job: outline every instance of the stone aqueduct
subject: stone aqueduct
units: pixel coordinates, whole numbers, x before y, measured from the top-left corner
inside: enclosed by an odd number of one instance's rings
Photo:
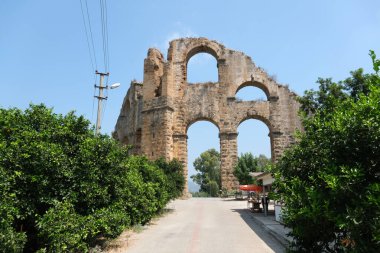
[[[184,38],[171,41],[166,61],[161,52],[156,49],[149,49],[147,57],[144,62],[144,83],[132,82],[123,103],[115,129],[114,138],[125,144],[133,145],[132,152],[136,154],[145,154],[150,160],[162,157],[169,159],[177,158],[185,164],[185,175],[187,175],[187,131],[190,125],[197,121],[204,120],[211,122],[216,125],[219,130],[221,161],[222,186],[228,189],[235,187],[237,182],[232,173],[234,166],[238,159],[237,148],[237,129],[240,123],[248,119],[257,119],[265,123],[269,127],[272,159],[276,161],[281,155],[286,147],[294,142],[293,133],[302,126],[297,114],[299,106],[295,99],[296,95],[285,86],[278,84],[262,69],[256,66],[250,57],[240,52],[228,49],[216,41],[211,41],[205,38]],[[218,82],[188,84],[187,79],[187,64],[190,58],[200,52],[208,53],[217,59]],[[267,97],[267,101],[239,101],[235,99],[235,94],[244,86],[254,86],[263,90]]]

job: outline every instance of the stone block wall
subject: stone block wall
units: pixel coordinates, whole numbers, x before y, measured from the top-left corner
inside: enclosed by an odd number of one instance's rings
[[[234,189],[238,183],[232,174],[233,168],[237,161],[237,129],[240,123],[248,119],[258,119],[265,123],[270,131],[272,160],[276,161],[287,147],[294,142],[294,131],[301,128],[301,124],[297,114],[299,105],[295,99],[296,95],[285,86],[278,84],[263,70],[255,65],[251,58],[240,52],[228,49],[219,43],[205,38],[184,38],[171,41],[166,61],[157,49],[149,49],[147,57],[144,62],[144,79],[142,84],[133,83],[125,98],[115,129],[114,137],[123,143],[134,145],[134,154],[143,154],[152,159],[163,157],[168,160],[176,158],[183,162],[185,166],[184,172],[187,179],[187,131],[190,125],[201,120],[206,120],[213,123],[219,130],[221,162],[222,186],[228,189]],[[208,53],[216,58],[218,65],[218,82],[190,84],[187,81],[187,64],[190,58],[196,54],[202,52]],[[234,98],[241,87],[254,86],[263,90],[267,97],[267,101],[239,101]]]

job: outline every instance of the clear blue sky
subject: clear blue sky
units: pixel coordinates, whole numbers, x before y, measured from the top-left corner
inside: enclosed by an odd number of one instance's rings
[[[205,37],[219,41],[229,48],[245,52],[260,66],[267,70],[269,74],[276,75],[278,82],[289,85],[292,90],[302,95],[306,89],[317,88],[315,82],[318,77],[332,77],[335,81],[348,77],[349,71],[362,67],[367,71],[372,71],[368,50],[373,48],[380,56],[380,1],[375,0],[353,1],[348,0],[292,1],[262,1],[250,0],[222,1],[210,0],[144,1],[108,0],[108,17],[110,82],[122,82],[120,89],[110,91],[102,127],[102,133],[112,133],[122,102],[132,79],[143,80],[143,61],[149,47],[158,47],[166,55],[169,40],[179,37]],[[83,24],[79,0],[54,1],[44,0],[0,0],[0,78],[1,91],[0,106],[4,108],[17,107],[24,109],[31,103],[44,103],[60,114],[74,110],[95,122],[96,116],[93,112],[94,76],[90,61]],[[262,153],[269,155],[269,140],[266,135],[268,130],[260,122],[248,121],[239,126],[239,153],[253,150],[256,155]],[[212,124],[199,122],[189,129],[189,162],[201,152],[210,147],[218,148],[217,130]],[[99,1],[88,0],[89,10],[97,53],[98,70],[103,71]],[[212,79],[212,72],[216,69],[212,58],[200,56],[198,60],[194,58],[194,80]],[[201,64],[210,64],[210,69]]]

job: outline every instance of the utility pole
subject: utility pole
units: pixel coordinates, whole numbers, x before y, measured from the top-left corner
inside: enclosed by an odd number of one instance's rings
[[[104,97],[103,94],[103,89],[107,89],[109,87],[107,86],[103,86],[104,78],[104,76],[109,76],[109,73],[104,73],[98,72],[96,69],[96,74],[100,76],[100,82],[99,86],[95,85],[96,86],[94,87],[99,89],[99,95],[97,96],[95,96],[98,100],[97,120],[96,123],[96,129],[95,131],[96,135],[100,133],[99,132],[101,127],[101,119],[102,105],[102,101],[107,99],[107,97]]]

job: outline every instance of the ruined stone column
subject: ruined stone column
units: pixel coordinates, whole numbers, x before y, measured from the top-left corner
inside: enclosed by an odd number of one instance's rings
[[[219,134],[220,142],[221,168],[221,174],[222,188],[230,190],[236,188],[238,184],[237,180],[233,174],[233,169],[236,164],[238,159],[237,148],[237,139],[238,133],[234,132],[222,132]]]
[[[185,179],[185,185],[183,193],[183,196],[187,196],[188,192],[188,181],[187,177],[188,173],[187,162],[188,157],[187,152],[187,142],[188,136],[185,134],[173,134],[173,139],[174,157],[176,157],[183,165],[183,171]]]

